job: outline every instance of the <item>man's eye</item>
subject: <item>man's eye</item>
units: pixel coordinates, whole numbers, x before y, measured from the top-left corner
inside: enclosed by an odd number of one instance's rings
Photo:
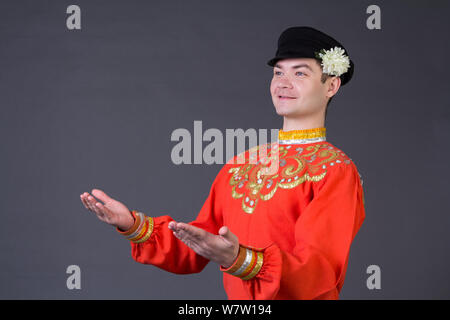
[[[282,74],[282,72],[280,71],[274,71],[274,75],[278,75],[277,76]],[[299,75],[297,74],[307,75],[302,72],[299,71],[294,74]]]

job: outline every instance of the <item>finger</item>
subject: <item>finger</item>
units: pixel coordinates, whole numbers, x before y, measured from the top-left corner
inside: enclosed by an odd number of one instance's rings
[[[219,234],[221,237],[227,244],[232,245],[238,243],[239,241],[236,235],[235,235],[230,231],[228,227],[224,226],[219,229]]]
[[[93,196],[89,195],[87,198],[88,203],[93,212],[94,212],[101,217],[105,216],[104,215],[98,208],[96,205],[97,201],[96,200]]]
[[[177,228],[173,233],[178,239],[182,241],[187,245],[192,248],[200,246],[204,241],[201,239],[195,236],[191,233],[181,228]]]
[[[214,238],[219,237],[210,233],[200,228],[184,223],[177,223],[178,230],[175,232],[175,236],[199,254],[211,260],[213,250],[216,246],[217,240]]]
[[[90,199],[88,198],[91,197],[89,193],[86,192],[84,196],[85,202],[89,209],[90,210],[92,211],[93,210]]]
[[[87,208],[89,210],[95,213],[95,211],[93,209],[92,205],[91,205],[89,200],[88,199],[89,195],[90,194],[87,193],[83,194],[83,202]]]
[[[174,231],[174,234],[177,230],[178,232],[177,223],[175,221],[171,221],[170,223],[169,221],[168,228],[173,231]]]
[[[82,203],[86,209],[90,210],[88,206],[84,197],[84,194],[81,194],[80,197]]]
[[[96,202],[95,205],[97,209],[104,217],[105,218],[109,221],[110,221],[113,216],[112,212],[101,203],[100,202]]]
[[[219,231],[219,235],[224,236],[222,237],[226,237],[229,232],[229,231],[228,227],[224,226],[220,228]]]
[[[200,228],[199,228],[185,223],[179,222],[181,223],[177,223],[177,229],[184,233],[188,236],[199,240],[203,240],[207,236],[208,232]]]
[[[99,189],[92,189],[91,194],[92,192],[92,195],[96,197],[96,198],[100,200],[104,203],[108,202],[108,201],[112,200],[106,193]]]
[[[192,249],[197,253],[205,257],[206,258],[210,259],[210,257],[206,255],[205,254],[205,250],[202,242],[199,242],[198,239],[192,237],[188,234],[182,230],[181,230],[177,232],[174,231],[173,233],[175,237],[181,241],[186,245]]]

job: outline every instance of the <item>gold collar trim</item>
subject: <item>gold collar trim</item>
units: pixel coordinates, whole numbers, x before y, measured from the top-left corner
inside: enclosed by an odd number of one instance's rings
[[[321,127],[319,128],[308,129],[294,130],[284,131],[280,129],[278,133],[278,139],[279,144],[301,144],[317,142],[326,141],[326,127]]]

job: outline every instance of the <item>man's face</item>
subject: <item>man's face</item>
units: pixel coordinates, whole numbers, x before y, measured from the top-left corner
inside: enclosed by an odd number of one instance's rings
[[[270,87],[271,96],[278,115],[288,117],[302,117],[325,112],[329,79],[324,83],[321,82],[322,70],[318,63],[315,59],[309,58],[291,58],[287,59],[279,60],[273,68],[273,76]]]

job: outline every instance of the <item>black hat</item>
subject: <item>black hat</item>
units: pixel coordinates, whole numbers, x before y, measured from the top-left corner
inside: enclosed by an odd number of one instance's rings
[[[282,32],[278,41],[278,48],[276,52],[276,56],[272,59],[268,61],[268,65],[273,67],[278,60],[289,58],[313,58],[318,59],[321,63],[321,59],[318,55],[319,51],[323,53],[323,50],[329,50],[336,47],[340,47],[345,51],[345,55],[348,56],[348,53],[342,44],[330,36],[314,28],[306,26],[301,26],[297,27],[291,27]],[[354,70],[354,63],[349,57],[349,65],[348,70],[340,75],[342,86],[349,82],[352,77]]]

